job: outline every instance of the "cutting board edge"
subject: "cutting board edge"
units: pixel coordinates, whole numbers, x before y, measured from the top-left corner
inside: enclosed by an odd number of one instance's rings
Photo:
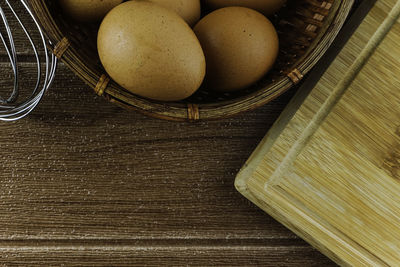
[[[247,190],[247,180],[251,177],[255,170],[274,144],[277,139],[281,133],[291,120],[296,113],[298,109],[305,100],[311,91],[312,90],[312,86],[306,82],[307,83],[298,90],[276,121],[245,163],[239,171],[235,179],[235,185],[236,189],[240,192]],[[310,79],[310,83],[316,83],[315,79]]]
[[[248,180],[252,177],[255,170],[268,152],[273,146],[276,140],[285,127],[291,120],[296,113],[298,109],[312,90],[312,85],[307,89],[299,90],[290,102],[281,115],[271,128],[267,135],[262,140],[259,145],[246,162],[239,172],[235,180],[235,187],[241,194],[267,213],[290,230],[323,253],[325,255],[338,264],[342,266],[352,266],[352,262],[347,262],[334,252],[321,244],[322,243],[301,231],[286,217],[271,206],[265,201],[259,198],[254,194],[252,193],[247,184]],[[343,46],[337,52],[338,54],[347,42],[347,39],[343,44]],[[358,26],[353,25],[348,27],[353,27],[354,32]],[[366,16],[370,9],[370,7],[365,14],[364,17]],[[376,1],[368,1],[371,3]]]
[[[235,186],[239,192],[246,191],[246,182],[248,177],[250,177],[263,158],[264,155],[270,150],[277,138],[294,116],[307,97],[339,53],[340,53],[351,37],[360,25],[362,21],[368,14],[377,0],[365,0],[357,9],[351,18],[347,21],[338,35],[338,36],[326,53],[316,65],[286,107],[252,154],[240,170],[235,179]]]
[[[248,187],[244,188],[237,189],[241,194],[257,206],[291,231],[304,240],[312,246],[317,249],[323,254],[329,258],[337,264],[341,266],[353,266],[351,263],[347,262],[342,259],[335,253],[331,250],[326,247],[317,240],[313,238],[309,235],[307,235],[298,228],[293,224],[287,218],[277,211],[271,206],[264,201],[256,197],[251,191]]]

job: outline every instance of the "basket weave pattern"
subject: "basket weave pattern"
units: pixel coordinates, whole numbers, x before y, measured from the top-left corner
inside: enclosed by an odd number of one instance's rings
[[[190,98],[180,102],[165,103],[150,100],[140,97],[125,90],[109,78],[100,63],[96,48],[96,37],[98,25],[91,25],[84,27],[68,20],[63,16],[56,0],[32,0],[31,5],[37,17],[53,46],[53,52],[59,58],[95,91],[99,95],[103,96],[111,102],[128,109],[132,109],[157,118],[180,121],[185,120],[192,121],[224,118],[256,108],[267,103],[300,82],[321,57],[334,39],[346,19],[354,0],[289,0],[287,5],[272,20],[277,29],[280,39],[280,54],[273,70],[260,81],[249,88],[238,92],[230,93],[220,93],[202,88]]]

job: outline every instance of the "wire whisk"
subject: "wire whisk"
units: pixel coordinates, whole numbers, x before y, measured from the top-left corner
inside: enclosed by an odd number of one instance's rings
[[[0,120],[7,121],[13,121],[21,119],[30,113],[39,103],[45,93],[51,85],[55,76],[57,64],[57,59],[47,47],[48,43],[40,26],[33,14],[26,0],[5,0],[6,5],[3,8],[0,3],[0,21],[5,30],[3,34],[0,30],[0,39],[9,59],[12,70],[13,78],[13,84],[11,93],[8,97],[4,98],[0,96]],[[22,88],[25,90],[29,90],[30,94],[22,100],[19,99],[21,86],[20,83],[20,74],[16,49],[13,32],[15,32],[11,28],[9,22],[10,17],[6,16],[6,7],[9,14],[14,17],[25,36],[33,51],[37,67],[36,80],[31,86],[33,88]],[[15,6],[19,1],[23,8],[37,30],[41,39],[41,43],[36,46],[34,42],[31,34],[26,28],[19,15],[17,14]],[[41,66],[44,62],[44,67]],[[12,1],[14,4],[9,3]]]

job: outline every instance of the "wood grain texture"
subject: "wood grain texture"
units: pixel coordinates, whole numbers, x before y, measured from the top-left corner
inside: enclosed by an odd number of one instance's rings
[[[234,176],[291,97],[291,92],[259,110],[231,119],[213,122],[191,123],[176,123],[150,119],[134,112],[127,112],[112,105],[97,96],[61,64],[54,84],[37,110],[24,120],[12,123],[0,123],[0,263],[7,266],[92,265],[96,266],[132,265],[231,266],[306,266],[333,265],[329,260],[239,195],[233,187]],[[27,73],[34,68],[32,63],[23,63]],[[0,75],[7,75],[4,63],[0,63]],[[22,82],[30,84],[29,77]]]
[[[345,48],[334,62],[282,132],[276,139],[278,127],[274,127],[258,149],[258,153],[248,162],[254,172],[243,171],[237,181],[238,188],[247,196],[338,263],[343,265],[366,266],[397,266],[400,260],[398,243],[400,231],[398,224],[399,205],[398,192],[400,188],[398,181],[399,149],[400,136],[399,131],[400,101],[398,91],[400,84],[398,76],[400,63],[400,52],[399,48],[400,24],[397,20],[399,13],[399,1],[391,0],[382,0],[377,3]],[[390,21],[386,17],[395,19],[394,26],[342,97],[337,90],[357,63],[360,55],[366,55],[365,50],[385,23]],[[333,97],[339,102],[331,109],[327,104]],[[330,111],[327,117],[319,120],[321,112],[325,112],[325,108]],[[304,136],[312,128],[312,134],[305,139]]]
[[[19,266],[28,263],[32,265],[58,266],[62,265],[71,266],[177,266],[236,266],[240,267],[245,266],[314,266],[332,266],[327,260],[322,260],[317,263],[309,260],[316,257],[317,252],[309,248],[299,247],[284,248],[278,247],[241,247],[237,248],[230,246],[209,246],[197,247],[183,246],[171,247],[155,246],[136,247],[112,245],[113,246],[86,246],[78,248],[75,246],[61,246],[52,248],[36,246],[32,247],[23,247],[8,249],[0,249],[1,252],[0,259],[6,266]]]
[[[127,112],[98,97],[61,63],[53,86],[35,112],[24,120],[12,123],[0,123],[0,266],[163,266],[336,266],[332,262],[273,219],[266,215],[235,191],[233,184],[235,174],[279,115],[295,92],[289,92],[258,110],[233,118],[213,122],[179,123],[150,119],[134,112]],[[34,66],[32,53],[19,31],[16,35],[17,49],[22,66],[23,85],[31,84]],[[10,82],[6,54],[0,48],[0,93],[6,92]],[[14,31],[16,21],[11,21]]]

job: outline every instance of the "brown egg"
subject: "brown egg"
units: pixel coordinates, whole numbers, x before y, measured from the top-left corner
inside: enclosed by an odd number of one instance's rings
[[[286,0],[204,0],[204,1],[207,5],[213,9],[216,9],[231,6],[239,6],[251,8],[260,12],[267,16],[268,16],[278,11],[286,2]]]
[[[238,90],[247,87],[256,82],[266,74],[272,67],[277,57],[279,48],[278,36],[274,27],[270,21],[260,13],[251,9],[240,7],[227,7],[215,11],[206,16],[195,26],[194,30],[202,45],[206,57],[207,69],[205,83],[208,88],[226,92]]]
[[[123,0],[101,0],[103,1],[95,0],[59,0],[61,7],[66,14],[75,20],[86,22],[98,21],[104,18],[105,15],[113,8],[123,2]]]
[[[201,9],[200,0],[150,0],[148,1],[153,2],[163,6],[177,13],[191,26],[192,26],[196,23],[197,23],[200,18],[201,14]]]
[[[105,69],[112,79],[126,89],[138,95],[155,100],[166,101],[177,101],[189,97],[200,87],[205,75],[205,58],[200,44],[193,31],[183,19],[174,12],[148,1],[128,1],[111,10],[101,24],[98,35],[98,50],[101,61]]]

